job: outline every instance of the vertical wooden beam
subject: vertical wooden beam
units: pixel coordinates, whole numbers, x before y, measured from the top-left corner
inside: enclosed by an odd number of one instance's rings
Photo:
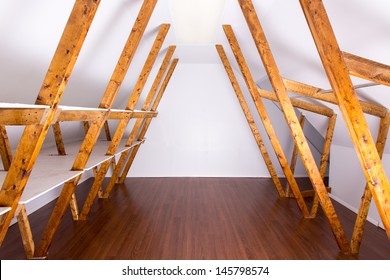
[[[171,65],[163,82],[157,95],[151,108],[151,111],[156,111],[158,106],[165,91],[174,72],[176,67],[179,60],[178,59],[174,59],[171,64]],[[141,145],[137,145],[132,151],[132,153],[124,168],[123,169],[122,174],[120,178],[120,183],[123,183],[128,173],[134,159]],[[153,118],[148,118],[144,120],[144,124],[142,127],[138,136],[138,140],[143,140],[146,134],[148,128]]]
[[[104,124],[104,128],[107,142],[108,141],[111,141],[112,139],[110,131],[110,129],[108,121],[107,120]]]
[[[134,110],[140,96],[146,83],[150,73],[154,65],[170,27],[170,24],[163,24],[160,28],[149,54],[138,79],[134,89],[129,99],[126,109],[130,110]],[[101,187],[106,174],[108,172],[111,162],[106,161],[102,163],[98,173],[95,177],[94,182],[88,195],[81,212],[80,217],[81,220],[85,220]],[[121,119],[119,123],[113,138],[107,151],[107,155],[114,155],[117,148],[122,138],[130,119],[129,117],[124,119]]]
[[[273,181],[277,191],[280,197],[285,197],[285,193],[278,177],[268,153],[261,136],[257,128],[256,124],[248,106],[246,102],[242,91],[239,85],[235,75],[224,50],[222,45],[217,45],[216,47],[219,55],[227,73],[237,97],[246,118],[249,126],[256,141],[258,147],[261,153],[270,175]]]
[[[26,256],[29,259],[33,258],[34,254],[35,246],[31,229],[29,222],[28,217],[26,210],[25,205],[19,205],[17,210],[16,213],[19,229],[21,236]]]
[[[3,165],[5,171],[8,171],[12,161],[12,152],[10,146],[9,141],[6,130],[6,127],[2,125],[0,125],[0,153]]]
[[[48,105],[52,108],[43,123],[38,125],[30,125],[26,126],[6,177],[0,192],[0,205],[11,207],[11,211],[8,212],[6,218],[2,221],[0,235],[0,246],[4,239],[6,232],[18,206],[18,203],[44,140],[48,130],[56,113],[56,109],[64,91],[89,28],[91,24],[99,4],[101,0],[79,0],[76,1],[51,63],[48,70],[42,86],[37,97],[36,104]]]
[[[358,254],[362,240],[364,229],[368,214],[372,198],[372,193],[367,183],[362,197],[360,206],[356,221],[355,222],[354,229],[351,240],[350,248],[351,254]],[[378,151],[379,156],[382,157],[384,152],[385,146],[390,125],[390,113],[388,113],[386,117],[381,119],[378,133],[377,138],[376,147]]]
[[[292,171],[289,166],[288,162],[269,117],[264,105],[258,93],[257,86],[251,74],[248,66],[243,55],[235,35],[230,25],[224,25],[224,30],[234,55],[236,59],[256,107],[263,124],[281,167],[290,185],[297,202],[299,209],[304,217],[309,217],[309,212],[305,202],[302,196]]]
[[[292,156],[290,163],[290,168],[293,173],[295,172],[296,165],[298,156],[298,149],[296,144],[294,144],[294,146]],[[304,126],[305,120],[305,115],[302,113],[301,113],[299,121],[302,128],[303,130]],[[286,196],[289,197],[290,195],[290,186],[288,182],[286,184]]]
[[[142,110],[148,110],[161,82],[168,67],[171,59],[173,55],[176,48],[175,46],[170,46],[168,49],[163,61],[157,74],[143,106]],[[103,195],[104,198],[108,198],[108,197],[117,181],[121,171],[126,162],[128,155],[131,152],[127,150],[121,154],[120,158],[115,169],[114,170],[112,175]],[[131,146],[135,140],[143,123],[143,119],[137,119],[134,125],[129,138],[127,142],[127,146]]]
[[[330,199],[328,193],[315,162],[315,161],[298,120],[296,116],[287,92],[268,43],[265,35],[251,0],[238,0],[260,56],[269,78],[277,96],[281,107],[293,138],[298,147],[301,158],[314,188],[319,197],[321,205],[328,220],[338,245],[342,252],[346,253],[350,250],[346,236]]]
[[[54,134],[57,150],[59,155],[66,155],[66,152],[64,144],[61,130],[59,121],[58,123],[53,124],[52,127]]]
[[[388,179],[368,126],[348,72],[347,67],[328,18],[324,7],[322,1],[318,0],[300,0],[303,11],[315,42],[325,70],[337,100],[339,107],[344,119],[362,167],[364,173],[389,239],[390,239],[390,188]]]
[[[158,0],[145,0],[143,3],[137,18],[121,55],[118,61],[104,94],[100,103],[99,108],[110,109],[120,88],[141,39]],[[51,244],[56,232],[81,176],[79,176],[64,184],[64,186],[55,206],[44,232],[41,240],[35,252],[35,257],[45,257]],[[108,119],[109,111],[104,116],[102,121],[92,121],[87,134],[81,146],[78,154],[73,165],[72,170],[82,170],[85,166],[106,120]]]

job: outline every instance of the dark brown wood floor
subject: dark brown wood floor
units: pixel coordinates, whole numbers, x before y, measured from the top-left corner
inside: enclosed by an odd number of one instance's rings
[[[124,185],[117,186],[110,199],[96,201],[88,221],[73,222],[69,210],[66,214],[49,252],[48,259],[175,259],[332,259],[349,258],[340,254],[327,222],[321,211],[315,220],[302,219],[294,199],[279,199],[270,179],[248,178],[129,178]],[[390,259],[390,244],[383,230],[368,223],[359,259]],[[0,250],[0,259],[25,259],[24,253],[17,225],[13,225],[10,229]],[[40,236],[54,203],[51,203],[29,216],[35,238]],[[355,214],[335,202],[336,209],[348,235],[351,234]],[[79,186],[77,194],[79,198],[85,197],[86,192],[92,181],[90,180]]]

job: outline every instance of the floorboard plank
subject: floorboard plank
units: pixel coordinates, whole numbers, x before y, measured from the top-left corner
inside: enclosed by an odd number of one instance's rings
[[[348,257],[341,255],[322,210],[315,220],[302,219],[294,199],[279,199],[271,179],[255,178],[128,178],[125,183],[114,189],[110,198],[96,200],[93,206],[88,221],[73,221],[69,209],[66,214],[50,249],[48,259],[90,259],[94,260],[107,259],[168,259],[275,259],[302,260],[315,259],[343,259]],[[368,223],[358,259],[390,259],[390,244],[383,230]],[[0,259],[25,259],[24,253],[17,225],[13,225],[10,229],[0,250]],[[53,207],[53,202],[29,216],[34,237],[39,237]],[[334,201],[337,212],[348,236],[351,236],[355,214]],[[86,195],[92,181],[88,180],[78,186],[77,196],[81,198]]]

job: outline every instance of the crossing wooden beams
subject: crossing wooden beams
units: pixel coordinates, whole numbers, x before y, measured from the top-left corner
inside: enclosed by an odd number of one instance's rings
[[[297,146],[303,163],[318,197],[325,214],[328,220],[339,247],[342,252],[349,252],[349,246],[346,236],[329,197],[321,176],[299,123],[299,121],[295,113],[286,89],[284,85],[282,77],[281,77],[261,25],[251,0],[238,0],[243,13],[262,61],[284,114],[295,143]]]
[[[157,3],[157,0],[145,0],[140,9],[139,13],[122,52],[100,103],[99,108],[107,109],[111,109],[113,103],[136,51],[150,18]],[[54,209],[43,234],[40,242],[35,251],[34,256],[38,258],[44,257],[47,253],[58,227],[67,207],[74,196],[75,189],[81,177],[81,175],[65,183],[60,195],[55,205]],[[79,152],[72,166],[72,170],[83,170],[87,162],[101,130],[109,116],[108,110],[103,116],[103,120],[95,120],[91,121],[85,138],[81,145]],[[101,175],[104,171],[99,170],[98,174]]]
[[[285,197],[286,195],[272,163],[271,159],[265,146],[256,124],[245,99],[242,91],[237,80],[233,70],[227,57],[222,45],[217,45],[216,47],[219,55],[227,73],[237,97],[246,118],[249,126],[256,141],[258,147],[262,155],[264,161],[278,193],[280,197]]]
[[[151,88],[146,98],[142,108],[142,112],[151,112],[150,105],[154,98],[160,84],[168,67],[172,57],[176,48],[175,46],[170,46],[168,49],[163,61],[155,78]],[[103,196],[104,198],[108,198],[109,194],[111,193],[112,189],[117,182],[119,176],[122,170],[123,166],[127,165],[126,161],[130,151],[123,151],[121,155],[111,177],[109,182],[106,187]],[[138,118],[132,129],[126,145],[128,146],[132,146],[142,126],[143,122],[143,118]],[[129,101],[128,106],[133,106],[134,102]],[[123,177],[124,179],[128,172],[125,173]]]
[[[328,78],[338,102],[337,102],[346,124],[351,138],[354,145],[369,187],[374,198],[379,213],[389,238],[390,238],[390,188],[388,179],[382,165],[380,157],[371,134],[349,75],[349,71],[348,67],[355,73],[365,76],[371,76],[363,72],[370,70],[366,60],[357,59],[348,55],[343,54],[340,49],[323,5],[322,1],[318,0],[300,0],[301,6],[304,13]],[[343,58],[347,57],[348,65]],[[359,67],[351,62],[358,63]],[[355,71],[360,68],[363,71]],[[386,81],[386,77],[380,80]]]
[[[14,155],[9,169],[0,192],[0,206],[4,206],[11,207],[11,209],[2,220],[0,231],[0,244],[2,243],[10,223],[18,206],[18,203],[48,130],[56,113],[57,107],[72,71],[84,40],[90,25],[93,19],[100,2],[99,0],[80,0],[76,1],[58,46],[48,70],[42,86],[36,100],[36,105],[48,105],[51,109],[44,120],[36,124],[27,125],[21,138],[20,143]]]

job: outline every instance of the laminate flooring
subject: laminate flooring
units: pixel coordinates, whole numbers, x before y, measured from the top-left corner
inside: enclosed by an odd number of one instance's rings
[[[279,199],[271,179],[259,178],[128,178],[125,183],[116,187],[109,199],[96,200],[87,221],[73,221],[69,209],[64,218],[49,251],[47,259],[84,259],[95,260],[108,259],[129,260],[133,259],[170,260],[208,259],[215,260],[229,259],[234,260],[259,259],[285,260],[360,259],[390,259],[390,244],[383,230],[368,223],[359,256],[345,256],[340,253],[325,216],[320,210],[316,219],[303,219],[294,199]],[[0,249],[0,259],[25,259],[22,243],[17,225],[12,225]],[[53,207],[53,201],[29,216],[35,240],[39,239]],[[334,201],[337,212],[349,238],[356,214]],[[80,201],[84,199],[93,180],[88,180],[77,187],[77,196]]]

